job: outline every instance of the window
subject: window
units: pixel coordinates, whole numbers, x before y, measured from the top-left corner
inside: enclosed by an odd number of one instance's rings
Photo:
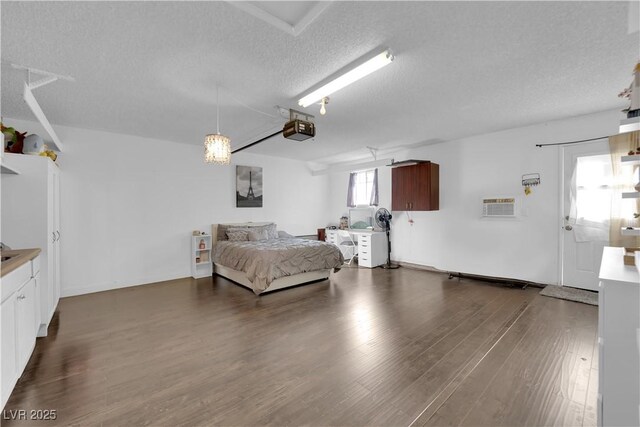
[[[356,205],[369,205],[370,203],[374,177],[374,170],[367,170],[367,171],[356,172],[355,189],[355,199]]]
[[[378,204],[378,194],[377,169],[369,170],[351,173],[349,177],[349,183],[347,195],[347,206],[352,207],[365,205],[366,206],[372,205],[377,206]]]
[[[610,155],[600,155],[598,156],[590,156],[580,157],[577,159],[576,174],[576,218],[601,223],[607,221],[610,217],[612,191],[610,186],[612,178]]]

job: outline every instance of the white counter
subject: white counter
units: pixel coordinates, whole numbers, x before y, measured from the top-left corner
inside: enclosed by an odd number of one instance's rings
[[[598,339],[599,349],[598,426],[638,426],[640,421],[640,336],[640,275],[636,267],[624,265],[623,260],[624,248],[605,247],[600,270]]]
[[[637,268],[633,266],[628,266],[623,264],[623,260],[624,248],[616,247],[605,247],[603,254],[599,276],[600,280],[608,280],[622,282],[627,282],[632,285],[636,285],[640,284],[640,275]]]

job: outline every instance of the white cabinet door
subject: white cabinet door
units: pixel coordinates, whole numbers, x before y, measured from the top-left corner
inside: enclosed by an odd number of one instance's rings
[[[15,293],[4,301],[0,307],[1,333],[1,346],[0,350],[1,358],[1,390],[2,406],[3,408],[12,390],[18,372],[17,363],[16,336],[16,297],[17,293]]]
[[[23,288],[16,293],[16,311],[18,358],[19,363],[18,367],[21,372],[28,361],[34,346],[37,332],[36,318],[36,313],[35,280],[31,279]]]
[[[38,334],[41,322],[42,317],[41,316],[41,291],[40,289],[41,283],[39,271],[33,279],[34,281],[35,315],[35,333],[37,337],[37,333]],[[36,258],[37,261],[40,258]]]
[[[60,280],[60,242],[61,238],[60,225],[60,173],[54,166],[53,181],[53,205],[52,209],[53,223],[53,228],[56,235],[56,240],[53,246],[53,298],[52,311],[54,311],[60,298],[61,287]]]

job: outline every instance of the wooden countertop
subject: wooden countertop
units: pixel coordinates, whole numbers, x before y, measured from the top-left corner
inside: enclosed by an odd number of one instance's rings
[[[4,250],[0,251],[2,257],[9,256],[13,257],[6,261],[1,262],[0,271],[0,277],[3,277],[7,274],[13,271],[27,262],[33,259],[41,253],[41,249],[37,248],[31,249],[9,250]]]

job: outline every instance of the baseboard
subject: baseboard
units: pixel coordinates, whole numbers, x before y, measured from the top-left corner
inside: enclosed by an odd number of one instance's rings
[[[176,273],[171,275],[162,277],[156,276],[147,277],[134,282],[122,283],[118,283],[108,282],[91,285],[86,287],[61,289],[61,297],[69,297],[107,291],[151,284],[190,277],[188,274],[182,273]]]
[[[428,266],[424,265],[411,263],[407,262],[399,261],[392,260],[392,263],[395,263],[405,268],[408,268],[418,270],[428,271],[432,272],[445,274],[449,274],[449,272],[447,271],[441,270],[436,268],[432,266]]]
[[[406,268],[414,269],[449,275],[460,278],[466,278],[483,281],[516,285],[529,286],[544,288],[550,284],[547,284],[512,278],[499,277],[480,275],[468,273],[447,271],[436,268],[435,267],[399,261],[393,261],[396,263]]]

